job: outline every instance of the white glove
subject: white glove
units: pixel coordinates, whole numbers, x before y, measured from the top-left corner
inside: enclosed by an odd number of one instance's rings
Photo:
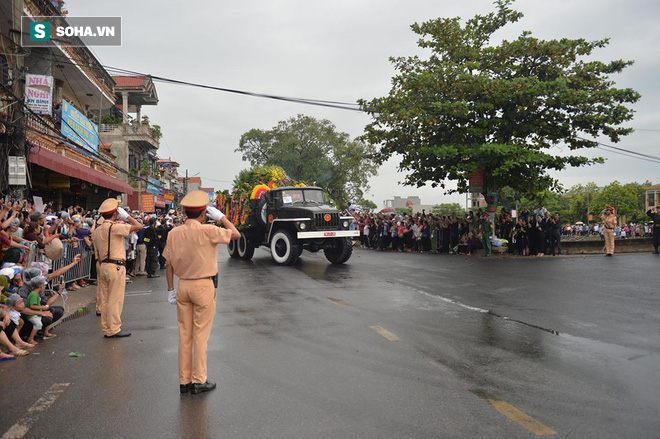
[[[176,289],[172,289],[174,290],[168,290],[168,302],[173,305],[176,305]]]
[[[117,208],[118,216],[121,220],[126,220],[129,216],[129,214],[121,207],[120,207]]]
[[[211,206],[207,206],[206,208],[207,216],[213,220],[218,221],[219,221],[225,216],[221,211],[216,208]]]

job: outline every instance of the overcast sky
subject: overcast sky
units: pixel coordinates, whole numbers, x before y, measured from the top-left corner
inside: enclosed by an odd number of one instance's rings
[[[116,0],[110,2],[66,0],[70,16],[123,16],[123,47],[93,47],[102,64],[188,81],[278,95],[352,102],[358,99],[387,95],[394,71],[387,57],[421,54],[409,24],[439,17],[468,17],[493,11],[492,1],[384,0],[255,0],[248,2],[158,0],[154,1]],[[369,120],[367,114],[288,103],[186,87],[157,83],[160,105],[142,109],[152,122],[161,125],[165,136],[158,154],[181,162],[181,172],[200,173],[206,186],[226,189],[239,170],[248,166],[235,151],[241,135],[252,128],[267,129],[298,113],[329,120],[353,138],[360,135]],[[521,21],[496,33],[497,38],[514,39],[523,29],[540,38],[612,38],[609,47],[596,51],[594,58],[604,61],[621,58],[634,60],[636,64],[614,78],[618,87],[632,87],[643,95],[635,106],[636,116],[629,126],[639,129],[616,146],[660,156],[657,146],[660,136],[660,74],[660,3],[655,0],[554,0],[550,1],[518,0],[513,7],[526,15]],[[607,157],[607,164],[565,171],[557,175],[565,187],[593,180],[601,186],[616,179],[622,182],[651,180],[659,183],[660,165],[597,150],[584,154]],[[373,179],[367,197],[382,206],[383,200],[396,196],[418,195],[424,204],[465,201],[465,195],[444,195],[442,189],[427,187],[418,189],[399,185],[404,175],[397,172],[397,159],[386,163]]]

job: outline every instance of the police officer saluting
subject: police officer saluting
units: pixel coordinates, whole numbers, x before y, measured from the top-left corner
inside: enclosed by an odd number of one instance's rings
[[[101,301],[100,309],[102,330],[106,338],[129,337],[130,333],[121,331],[121,315],[123,308],[126,278],[125,258],[126,260],[125,239],[131,232],[139,230],[143,227],[122,208],[118,206],[118,199],[110,198],[105,200],[99,208],[99,212],[105,220],[94,231],[92,237],[97,258],[98,288],[98,295]],[[120,224],[115,222],[118,218],[131,224]]]
[[[216,309],[216,288],[214,280],[218,272],[217,263],[217,244],[228,244],[233,239],[238,239],[240,234],[231,222],[217,209],[208,205],[209,196],[204,191],[193,191],[182,199],[180,205],[184,208],[187,218],[184,224],[171,230],[168,235],[164,256],[167,260],[166,271],[168,290],[168,302],[177,305],[177,317],[179,329],[179,370],[180,392],[197,394],[215,389],[216,384],[207,382],[207,346],[211,331]],[[219,221],[224,228],[204,224],[208,215],[212,220]],[[179,278],[177,289],[174,288],[174,274]]]

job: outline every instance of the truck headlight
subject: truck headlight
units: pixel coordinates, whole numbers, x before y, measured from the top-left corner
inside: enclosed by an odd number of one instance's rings
[[[349,225],[348,221],[344,221],[342,225],[344,229],[348,229]]]
[[[305,222],[301,222],[299,225],[300,230],[304,230],[308,227],[307,226]]]

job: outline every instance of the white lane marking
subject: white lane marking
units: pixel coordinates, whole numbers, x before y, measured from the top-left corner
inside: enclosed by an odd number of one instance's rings
[[[26,414],[21,418],[6,432],[4,434],[1,439],[19,439],[23,438],[37,421],[41,413],[47,410],[71,383],[56,383],[40,398],[28,409]]]
[[[126,293],[125,296],[140,296],[149,295],[152,293]]]
[[[152,290],[146,290],[142,291],[130,291],[126,292],[126,294],[141,293],[151,293],[154,291]]]
[[[487,313],[490,311],[488,310],[468,305],[461,302],[457,301],[438,295],[431,294],[427,292],[414,287],[412,287],[403,283],[399,282],[389,281],[402,286],[408,289],[431,298],[436,299],[452,304],[459,306],[466,309],[483,313]]]

